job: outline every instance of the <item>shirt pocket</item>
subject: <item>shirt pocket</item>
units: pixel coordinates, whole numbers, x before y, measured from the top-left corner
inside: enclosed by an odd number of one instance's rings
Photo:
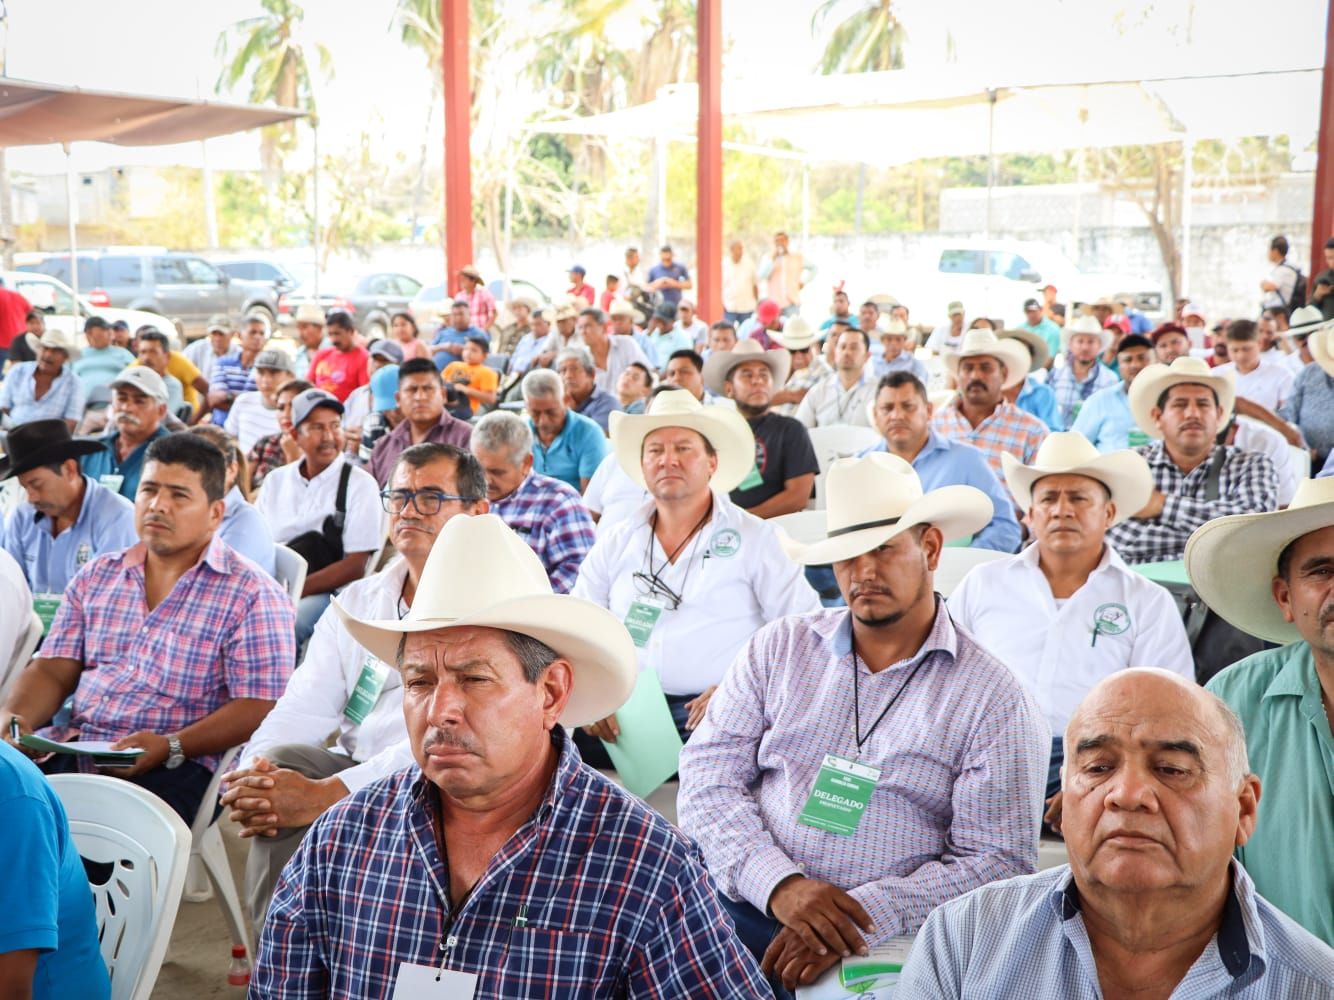
[[[622,963],[612,953],[613,941],[610,935],[532,927],[509,927],[498,932],[507,936],[501,972],[495,985],[495,997],[513,997],[513,983],[527,983],[528,989],[524,996],[557,999],[618,997],[624,994],[624,976]],[[510,994],[504,992],[505,984],[509,984]]]

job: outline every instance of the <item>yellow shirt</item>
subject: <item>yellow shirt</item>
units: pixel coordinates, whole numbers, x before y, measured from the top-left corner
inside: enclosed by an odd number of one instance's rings
[[[201,372],[182,352],[170,351],[168,356],[167,373],[175,378],[181,383],[183,402],[189,405],[194,411],[198,411],[201,401],[199,392],[194,386],[194,381],[202,376]],[[133,365],[138,366],[141,362],[135,361]]]
[[[460,361],[455,361],[446,366],[442,374],[446,382],[454,381],[460,376],[466,376],[466,384],[472,389],[482,392],[496,392],[499,384],[499,373],[484,364],[473,365]],[[478,412],[481,406],[478,400],[470,399],[471,407],[474,413]]]

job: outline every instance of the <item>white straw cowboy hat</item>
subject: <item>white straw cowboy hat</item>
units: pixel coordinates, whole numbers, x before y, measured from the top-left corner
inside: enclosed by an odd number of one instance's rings
[[[554,302],[553,322],[568,319],[577,319],[580,309],[580,305],[585,303],[578,303],[571,297],[567,296]]]
[[[633,305],[627,300],[618,298],[612,302],[607,312],[609,317],[616,317],[620,316],[637,317],[637,312]]]
[[[817,339],[817,335],[807,320],[799,315],[795,315],[788,320],[780,333],[774,338],[785,349],[789,351],[810,349]]]
[[[1213,389],[1223,410],[1223,421],[1231,416],[1235,400],[1235,380],[1231,373],[1220,373],[1211,367],[1202,359],[1186,355],[1176,359],[1169,365],[1157,363],[1148,366],[1139,373],[1131,385],[1128,395],[1128,404],[1136,425],[1148,436],[1158,439],[1162,436],[1151,415],[1163,392],[1173,386],[1181,384],[1200,384]]]
[[[642,469],[642,449],[644,439],[655,430],[670,427],[681,427],[696,431],[708,441],[716,453],[717,467],[710,481],[712,488],[728,493],[741,483],[755,466],[756,448],[754,436],[747,421],[733,408],[703,405],[687,390],[662,391],[651,400],[648,413],[638,415],[615,411],[610,414],[609,425],[611,445],[621,467],[635,484],[647,488]]]
[[[1334,525],[1334,477],[1302,481],[1289,507],[1281,511],[1225,516],[1207,522],[1194,531],[1185,548],[1184,562],[1190,582],[1205,605],[1242,631],[1265,640],[1285,644],[1302,638],[1295,624],[1285,621],[1271,593],[1271,580],[1277,575],[1279,556],[1288,545],[1305,534]]]
[[[78,359],[81,353],[79,348],[71,335],[63,330],[52,328],[45,331],[40,338],[32,334],[25,334],[25,339],[29,348],[36,354],[43,348],[57,349],[66,353],[67,361],[72,362]]]
[[[634,644],[622,623],[606,610],[586,600],[554,593],[543,565],[532,549],[495,514],[453,517],[442,527],[425,565],[411,608],[404,619],[362,620],[345,611],[336,596],[331,602],[352,637],[380,660],[394,665],[404,635],[458,627],[486,627],[513,631],[541,641],[571,663],[574,677],[571,694],[560,721],[568,727],[581,726],[610,716],[627,700],[639,676]]]
[[[1050,356],[1050,349],[1045,338],[1040,334],[1024,329],[1009,329],[999,332],[1000,339],[1014,339],[1024,344],[1028,349],[1030,356],[1030,362],[1029,371],[1035,371],[1045,366]]]
[[[326,316],[324,310],[315,302],[306,302],[299,306],[294,316],[294,323],[309,323],[321,326],[326,325]]]
[[[1030,509],[1033,486],[1044,477],[1052,475],[1078,475],[1094,479],[1107,487],[1116,509],[1114,524],[1122,522],[1146,506],[1154,488],[1152,474],[1147,462],[1139,453],[1128,449],[1101,453],[1078,431],[1050,433],[1040,447],[1032,465],[1026,465],[1010,453],[1002,453],[1001,460],[1006,484],[1022,512]]]
[[[731,351],[715,351],[706,359],[702,374],[705,386],[716,395],[727,396],[724,388],[728,375],[736,366],[749,361],[761,361],[770,369],[775,389],[781,388],[785,383],[790,371],[791,359],[786,349],[764,350],[757,341],[748,338],[739,341]]]
[[[907,462],[889,453],[875,452],[859,458],[842,458],[831,463],[826,477],[828,509],[809,513],[825,517],[817,540],[804,545],[779,529],[780,541],[789,557],[802,565],[823,565],[852,558],[872,550],[916,525],[936,525],[947,542],[979,532],[995,514],[991,500],[977,488],[958,485],[946,486],[924,494],[917,474]]]
[[[1329,376],[1334,377],[1334,320],[1331,324],[1314,330],[1307,342],[1314,360]]]
[[[944,365],[949,374],[956,376],[960,362],[965,358],[988,356],[995,358],[1005,365],[1006,371],[1003,387],[1009,388],[1024,381],[1030,369],[1031,357],[1028,348],[1015,339],[1000,339],[989,329],[980,328],[965,332],[958,351],[945,352]]]
[[[1114,335],[1114,331],[1104,328],[1095,316],[1088,315],[1082,315],[1061,329],[1061,347],[1063,352],[1069,350],[1069,343],[1072,336],[1078,334],[1094,335],[1100,337],[1100,351],[1104,351],[1111,345]]]
[[[1310,334],[1328,322],[1334,323],[1334,321],[1326,321],[1320,308],[1312,305],[1307,305],[1293,311],[1289,321],[1289,329],[1282,335],[1286,336]]]

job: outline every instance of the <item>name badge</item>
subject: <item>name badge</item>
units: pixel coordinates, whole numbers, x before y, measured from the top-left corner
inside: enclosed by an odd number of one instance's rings
[[[33,609],[40,619],[43,625],[43,635],[45,636],[49,631],[54,618],[62,601],[62,594],[41,593],[33,596]]]
[[[1128,432],[1128,447],[1134,448],[1148,445],[1151,442],[1149,436],[1143,431],[1137,429],[1133,429]]]
[[[478,975],[411,963],[403,963],[399,967],[391,1000],[474,1000]]]
[[[826,754],[810,795],[798,817],[799,823],[841,836],[850,836],[856,832],[881,776],[881,769],[831,754]]]
[[[359,725],[364,721],[376,703],[388,678],[389,668],[373,656],[367,656],[356,684],[345,706],[344,715],[353,723]]]
[[[98,478],[99,484],[115,493],[119,493],[124,480],[124,476],[119,474],[109,474],[101,474]]]
[[[643,648],[647,646],[653,630],[664,609],[663,605],[654,603],[649,598],[640,598],[631,603],[624,620],[624,624],[636,647]]]

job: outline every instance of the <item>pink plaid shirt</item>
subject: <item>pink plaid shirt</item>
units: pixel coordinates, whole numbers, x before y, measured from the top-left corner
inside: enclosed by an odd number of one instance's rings
[[[494,298],[484,285],[479,284],[468,297],[472,323],[479,329],[488,333],[495,322],[497,313],[497,306]]]
[[[38,656],[78,660],[84,668],[74,696],[72,720],[68,727],[49,727],[40,734],[53,739],[115,740],[141,730],[167,735],[194,723],[237,698],[275,700],[283,693],[295,659],[294,609],[287,595],[272,578],[241,557],[216,535],[201,560],[179,580],[163,602],[149,611],[144,588],[145,547],[142,542],[122,551],[103,555],[88,563],[71,582]],[[207,769],[217,767],[218,755],[196,758]]]
[[[937,433],[947,438],[969,444],[981,450],[1001,483],[1005,483],[1001,454],[1008,452],[1026,464],[1032,464],[1040,446],[1049,430],[1040,419],[1003,400],[991,415],[974,428],[959,410],[959,400],[957,396],[950,403],[937,409],[933,418],[932,424]]]

